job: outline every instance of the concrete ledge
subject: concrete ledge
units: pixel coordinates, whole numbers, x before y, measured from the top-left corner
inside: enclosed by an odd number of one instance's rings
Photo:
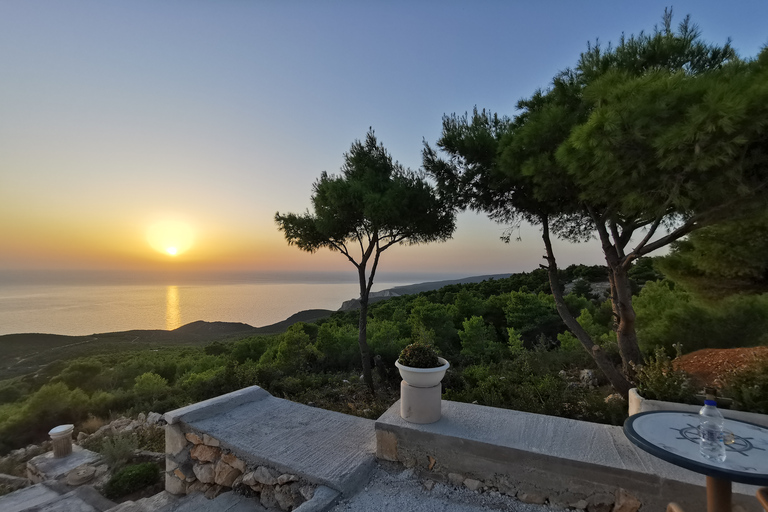
[[[292,511],[295,512],[324,512],[330,509],[337,501],[341,495],[339,492],[324,486],[320,486],[316,489],[312,499],[304,503]]]
[[[705,477],[664,462],[641,450],[628,441],[619,427],[448,401],[442,401],[442,419],[435,423],[422,425],[409,423],[400,418],[398,402],[376,421],[377,455],[385,460],[398,460],[407,466],[444,474],[457,473],[485,482],[500,482],[518,488],[531,486],[552,496],[568,492],[613,494],[623,488],[639,498],[649,510],[663,510],[669,501],[676,501],[688,510],[704,510],[706,506]],[[756,487],[734,484],[734,504],[742,505],[747,511],[760,510],[754,496]]]
[[[258,401],[271,396],[269,393],[258,386],[253,386],[200,402],[165,413],[164,418],[168,424],[174,424],[183,421],[188,422],[200,420],[221,414],[247,403]]]

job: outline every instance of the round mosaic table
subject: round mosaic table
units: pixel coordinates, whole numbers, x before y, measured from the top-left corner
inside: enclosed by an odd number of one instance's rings
[[[675,465],[701,474],[706,475],[708,512],[729,512],[731,508],[731,483],[736,482],[754,485],[768,485],[768,429],[759,425],[728,419],[724,420],[724,429],[733,433],[733,442],[726,445],[726,459],[721,463],[704,458],[699,451],[699,415],[694,413],[670,411],[649,411],[630,416],[624,423],[624,432],[628,439],[642,449],[659,458]]]

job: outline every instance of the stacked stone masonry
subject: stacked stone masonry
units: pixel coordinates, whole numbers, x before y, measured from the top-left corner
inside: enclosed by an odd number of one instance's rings
[[[256,498],[268,510],[291,511],[312,498],[316,487],[295,475],[282,473],[266,466],[248,467],[245,462],[222,447],[218,440],[208,435],[194,432],[184,432],[179,424],[170,424],[166,427],[166,456],[165,489],[172,494],[181,495],[199,492],[212,499],[224,492],[231,490]]]

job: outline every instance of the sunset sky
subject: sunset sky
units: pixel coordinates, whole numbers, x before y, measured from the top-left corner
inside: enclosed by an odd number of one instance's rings
[[[475,106],[513,116],[515,101],[546,86],[556,72],[574,64],[589,40],[616,41],[621,34],[653,29],[669,2],[475,1],[67,1],[3,0],[0,11],[0,272],[97,269],[130,271],[347,271],[350,265],[342,256],[325,251],[310,255],[288,246],[273,222],[274,212],[302,212],[308,207],[313,183],[322,171],[337,172],[351,143],[372,127],[394,158],[412,169],[420,168],[422,139],[432,143],[439,137],[442,115],[470,110]],[[521,241],[506,245],[498,240],[504,229],[478,214],[461,214],[453,241],[421,247],[396,247],[384,254],[382,271],[472,275],[533,270],[541,261],[542,248],[537,229],[523,228]],[[698,1],[674,2],[675,23],[690,13],[708,41],[722,43],[730,36],[740,56],[753,57],[768,41],[768,1]],[[559,246],[560,263],[601,263],[599,250],[594,244]]]

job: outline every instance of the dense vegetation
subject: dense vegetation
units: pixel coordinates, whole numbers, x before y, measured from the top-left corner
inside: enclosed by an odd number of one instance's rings
[[[360,379],[361,367],[357,312],[338,312],[314,323],[296,323],[281,334],[251,336],[231,342],[215,342],[203,347],[170,347],[126,353],[111,353],[58,362],[37,373],[0,382],[0,453],[44,438],[51,427],[65,422],[79,424],[91,416],[106,418],[124,412],[165,411],[251,385],[262,386],[275,396],[369,418],[377,417],[398,399],[400,378],[393,364],[404,346],[416,340],[433,344],[452,365],[444,381],[446,399],[610,423],[621,422],[627,413],[624,401],[604,401],[612,390],[598,373],[598,387],[580,385],[579,371],[597,367],[566,328],[556,310],[545,269],[472,284],[446,286],[438,290],[389,299],[370,306],[368,322],[368,342],[377,362],[375,398]],[[768,345],[768,295],[735,296],[713,307],[656,274],[649,259],[642,259],[630,270],[638,313],[638,334],[644,353],[649,356],[658,345],[674,355],[673,344],[679,343],[685,353],[703,348]],[[620,364],[610,303],[603,294],[608,272],[604,267],[572,266],[560,272],[569,309],[615,363]],[[741,386],[754,404],[768,395],[768,382],[758,371]]]

